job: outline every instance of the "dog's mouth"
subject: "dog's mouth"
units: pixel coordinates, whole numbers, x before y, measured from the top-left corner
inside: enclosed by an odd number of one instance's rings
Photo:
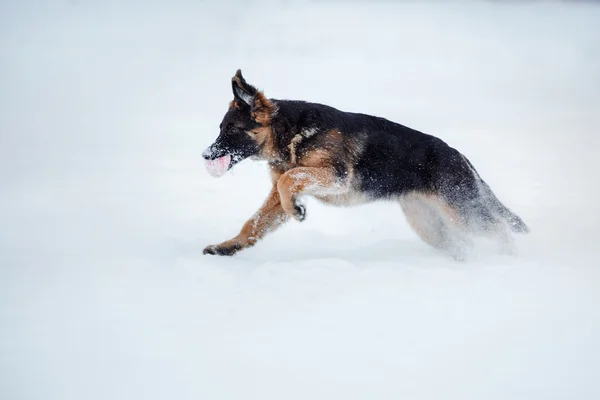
[[[245,158],[243,155],[236,152],[232,153],[220,151],[214,151],[210,148],[205,150],[202,155],[205,160],[205,165],[210,175],[214,177],[221,177],[227,173],[232,167]]]
[[[233,166],[232,157],[229,153],[220,157],[212,159],[207,159],[205,162],[206,168],[210,175],[217,178],[222,176]]]

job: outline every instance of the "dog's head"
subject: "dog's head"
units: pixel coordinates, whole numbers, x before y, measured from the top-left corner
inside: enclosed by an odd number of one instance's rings
[[[221,176],[239,162],[249,157],[256,157],[261,158],[265,157],[265,148],[269,147],[269,143],[272,139],[271,121],[277,110],[275,103],[267,98],[253,86],[248,84],[242,76],[241,70],[238,70],[232,80],[233,99],[220,125],[220,133],[215,142],[204,151],[202,155],[207,162],[207,166],[213,175]]]

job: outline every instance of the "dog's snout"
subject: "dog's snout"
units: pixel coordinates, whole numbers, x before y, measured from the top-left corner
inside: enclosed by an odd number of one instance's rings
[[[212,148],[212,146],[210,146],[204,150],[202,154],[202,156],[203,158],[208,160],[211,159],[213,153]]]

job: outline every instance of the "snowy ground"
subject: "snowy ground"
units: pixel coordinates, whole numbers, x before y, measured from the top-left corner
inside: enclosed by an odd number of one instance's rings
[[[188,2],[130,4],[82,1],[0,3],[0,399],[600,399],[600,270],[598,184],[600,133],[600,6],[559,2],[501,5],[489,2],[402,3],[316,2],[303,1],[216,3]],[[519,258],[495,255],[484,242],[468,263],[456,263],[428,248],[409,229],[398,206],[384,203],[338,210],[309,200],[306,222],[291,223],[256,246],[232,258],[202,256],[203,247],[232,237],[261,203],[270,188],[265,165],[245,161],[219,181],[208,176],[199,153],[215,138],[230,96],[230,79],[237,68],[270,96],[324,102],[345,110],[374,113],[437,135],[466,154],[502,200],[530,224],[532,235],[518,238]]]

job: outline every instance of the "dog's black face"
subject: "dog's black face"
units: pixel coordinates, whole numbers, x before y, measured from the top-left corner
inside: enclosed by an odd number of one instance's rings
[[[246,106],[237,106],[233,103],[231,107],[226,113],[220,125],[220,132],[215,142],[204,151],[202,155],[206,160],[214,160],[229,155],[231,159],[228,169],[232,168],[237,163],[249,157],[257,155],[259,151],[259,145],[252,137],[253,133],[250,131],[262,126],[252,119],[250,113],[250,107]]]
[[[228,170],[241,161],[249,157],[258,156],[265,141],[264,128],[270,124],[272,115],[276,109],[273,103],[265,98],[263,94],[254,87],[246,83],[239,70],[232,79],[232,86],[234,98],[220,125],[220,133],[215,142],[204,151],[202,155],[204,159],[223,164],[229,161],[229,166],[223,166]]]

